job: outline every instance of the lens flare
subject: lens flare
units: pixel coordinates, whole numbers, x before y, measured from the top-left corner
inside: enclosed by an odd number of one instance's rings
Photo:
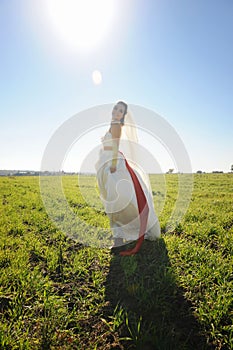
[[[93,70],[92,77],[93,83],[96,85],[100,85],[102,82],[102,75],[100,71],[99,70],[95,70],[94,72]]]

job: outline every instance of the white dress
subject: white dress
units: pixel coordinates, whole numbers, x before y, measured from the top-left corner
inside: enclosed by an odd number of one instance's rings
[[[110,149],[105,150],[104,147],[112,148],[112,134],[108,131],[102,139],[103,147],[100,151],[98,160],[96,164],[97,178],[101,199],[104,205],[106,214],[108,215],[112,232],[114,238],[122,238],[127,241],[136,240],[139,238],[140,224],[139,205],[135,190],[135,184],[128,169],[126,160],[123,154],[118,151],[117,168],[116,172],[112,173],[110,172],[110,168],[112,161],[112,157],[113,151]],[[146,199],[149,210],[145,232],[145,239],[154,240],[160,236],[160,225],[157,217],[155,213],[153,201],[151,192],[146,185],[137,171],[131,167],[131,170],[135,173],[143,191]]]

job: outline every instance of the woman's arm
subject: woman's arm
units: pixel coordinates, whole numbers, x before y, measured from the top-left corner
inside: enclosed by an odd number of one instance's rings
[[[118,124],[113,124],[111,125],[112,143],[113,154],[112,155],[112,163],[110,168],[110,172],[113,173],[116,171],[117,159],[119,146],[119,142],[121,134],[121,125],[117,123]]]

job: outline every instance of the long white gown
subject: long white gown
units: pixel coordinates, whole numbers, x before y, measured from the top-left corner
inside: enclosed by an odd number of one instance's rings
[[[114,238],[123,238],[126,242],[139,239],[140,223],[139,206],[132,177],[127,167],[124,155],[118,150],[117,170],[113,173],[110,172],[110,168],[112,161],[112,156],[113,152],[111,149],[105,150],[105,147],[111,148],[112,144],[112,136],[109,130],[102,139],[103,146],[99,154],[99,159],[95,165],[97,173],[97,178],[101,199],[104,205],[106,214],[108,215],[112,232]],[[133,168],[133,170],[137,177],[146,198],[149,209],[146,226],[145,239],[154,240],[160,236],[160,225],[157,217],[155,213],[151,190],[146,186],[137,170]]]

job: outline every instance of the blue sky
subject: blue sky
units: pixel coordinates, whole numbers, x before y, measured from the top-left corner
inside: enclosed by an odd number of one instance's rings
[[[79,112],[94,106],[109,103],[122,99],[131,104],[143,106],[160,114],[173,126],[183,141],[191,161],[193,172],[198,170],[209,171],[218,170],[229,171],[233,160],[233,139],[232,135],[233,123],[233,2],[229,0],[218,1],[214,0],[115,0],[114,14],[102,41],[87,50],[74,48],[62,39],[51,24],[46,8],[45,0],[0,0],[0,46],[1,50],[0,81],[0,118],[1,122],[0,137],[0,169],[32,169],[39,170],[44,150],[49,140],[58,127],[69,118]],[[96,86],[92,80],[92,72],[97,69],[102,73],[102,83]],[[168,161],[160,166],[165,169],[174,166]],[[68,170],[76,170],[76,165],[71,165]],[[96,143],[92,136],[90,143]]]

